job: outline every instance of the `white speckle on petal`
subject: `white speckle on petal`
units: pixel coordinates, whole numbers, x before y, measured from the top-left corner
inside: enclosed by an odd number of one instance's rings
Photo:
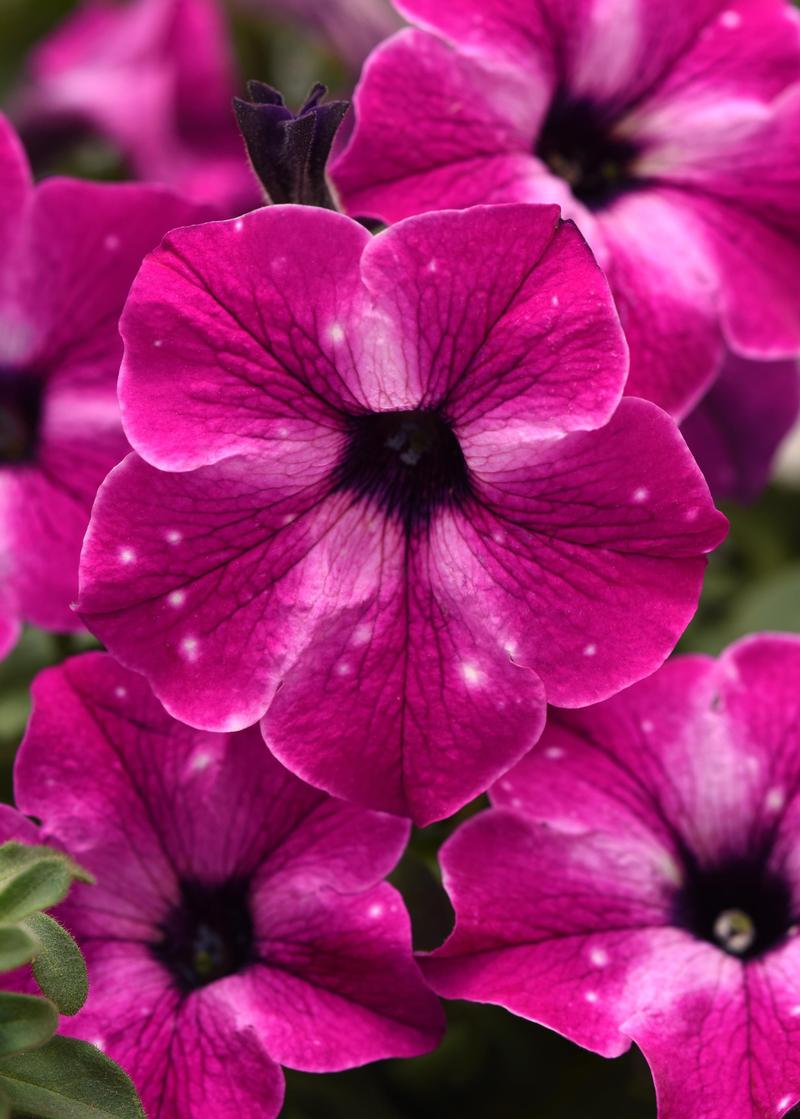
[[[201,771],[207,768],[213,760],[213,756],[206,752],[201,751],[194,755],[190,763],[191,769],[197,771]]]
[[[597,1003],[598,999],[598,995],[595,991],[590,991],[585,994],[585,998],[587,1002],[592,1004]]]
[[[115,696],[120,699],[124,699],[127,695],[127,689],[123,686],[117,686],[114,690]]]
[[[742,17],[740,13],[732,10],[726,10],[720,15],[719,20],[720,24],[727,29],[732,30],[739,28],[742,22]]]
[[[350,664],[345,661],[341,661],[336,668],[337,674],[341,676],[346,676],[350,674],[352,670]]]
[[[120,549],[118,554],[120,562],[127,565],[134,563],[136,560],[136,554],[134,550],[128,547],[125,547]]]
[[[551,303],[553,307],[560,307],[560,300],[558,295],[553,295],[551,299]]]
[[[603,968],[607,966],[609,962],[608,952],[601,948],[593,948],[590,953],[590,960],[593,965],[599,968]]]
[[[163,344],[163,340],[161,339],[155,339],[153,342],[153,346],[157,348],[160,348]]]
[[[463,662],[461,666],[462,675],[465,682],[470,686],[477,686],[482,682],[483,675],[478,667],[468,662]]]
[[[428,263],[427,270],[432,273],[436,273],[438,266],[436,259],[431,259]]]
[[[779,787],[772,787],[767,791],[765,799],[765,806],[768,811],[773,812],[778,812],[783,808],[785,801],[785,797],[784,790]]]
[[[192,662],[196,661],[198,656],[199,644],[198,639],[192,636],[186,636],[181,643],[181,649],[186,659]]]
[[[781,1114],[791,1105],[793,1096],[786,1095],[781,1098],[778,1104],[778,1113]]]
[[[512,657],[516,654],[518,647],[516,642],[512,639],[506,639],[503,643],[503,649],[508,655]]]
[[[105,1039],[101,1037],[96,1037],[92,1039],[90,1043],[98,1049],[104,1052]]]
[[[650,498],[650,491],[644,487],[638,487],[633,494],[633,501],[636,503],[644,503]]]
[[[107,250],[114,251],[118,249],[120,245],[120,238],[114,234],[108,234],[104,239],[104,245]]]
[[[640,725],[642,731],[646,734],[652,733],[654,729],[654,725],[651,719],[643,719]]]
[[[176,608],[183,605],[186,597],[184,592],[181,590],[172,591],[168,596],[168,600],[171,606]]]
[[[175,545],[181,542],[183,538],[182,534],[177,530],[169,530],[166,534],[166,539],[168,543]]]
[[[368,912],[368,916],[373,919],[379,919],[383,914],[384,910],[382,904],[376,903],[369,907]]]
[[[564,756],[564,751],[561,747],[555,746],[546,748],[544,756],[551,760],[558,760]]]
[[[344,331],[341,325],[335,322],[330,329],[330,337],[335,342],[340,342],[344,339],[345,335]]]
[[[587,657],[591,657],[595,656],[597,652],[597,648],[596,644],[590,643],[585,646],[583,650],[583,655]]]
[[[237,219],[234,223],[233,227],[235,232],[239,233],[243,231],[244,223],[242,219]]]
[[[691,507],[686,510],[684,514],[684,518],[686,522],[691,523],[697,520],[699,516],[700,512],[699,508],[695,507]]]
[[[355,645],[362,645],[367,643],[370,639],[372,635],[372,627],[366,624],[360,624],[355,629],[353,634],[352,643]]]
[[[791,1016],[796,1017],[800,1017],[800,1005],[796,1005],[791,1008],[790,1012]]]

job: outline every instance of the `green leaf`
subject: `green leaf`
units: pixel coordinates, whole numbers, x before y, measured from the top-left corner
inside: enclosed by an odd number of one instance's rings
[[[0,994],[0,1056],[5,1057],[10,1054],[16,1054],[21,1051],[37,1049],[45,1044],[51,1038],[58,1026],[58,1016],[55,1006],[46,999],[3,991]]]
[[[92,1045],[69,1038],[56,1036],[44,1047],[34,1052],[22,1054],[0,1060],[0,1090],[6,1094],[14,1111],[38,1119],[146,1119],[133,1085],[122,1070]]]
[[[30,961],[40,948],[39,942],[33,932],[19,925],[0,926],[0,972],[10,971]]]
[[[11,1119],[10,1100],[4,1091],[0,1090],[0,1119]]]
[[[80,949],[69,933],[56,920],[39,912],[25,921],[25,928],[38,939],[41,946],[34,959],[33,974],[43,993],[54,1002],[61,1013],[68,1015],[75,1015],[85,1003],[88,993],[88,981],[86,965]]]
[[[68,892],[72,879],[91,880],[87,874],[63,854],[48,847],[23,845],[15,842],[0,845],[0,922],[5,924],[19,921],[40,910],[50,908],[62,901]]]

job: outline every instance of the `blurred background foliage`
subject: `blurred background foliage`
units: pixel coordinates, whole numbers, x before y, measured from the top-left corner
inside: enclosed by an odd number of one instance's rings
[[[447,1008],[450,1029],[437,1052],[412,1061],[389,1061],[326,1077],[288,1072],[284,1119],[600,1119],[655,1119],[655,1097],[645,1063],[636,1050],[615,1061],[606,1061],[496,1007],[451,1003]],[[700,608],[679,650],[715,654],[734,639],[756,630],[800,631],[800,484],[774,483],[754,506],[725,505],[732,529],[727,540],[710,559]],[[290,104],[298,103],[315,80],[323,80],[334,92],[347,92],[347,71],[328,49],[295,26],[230,11],[230,28],[242,79],[256,77],[281,88]],[[28,718],[30,682],[40,669],[96,644],[89,636],[54,636],[28,627],[12,655],[0,664],[0,797],[11,801],[11,766]],[[404,896],[412,916],[415,946],[423,951],[441,943],[452,925],[452,912],[437,875],[436,851],[458,821],[486,806],[483,797],[453,819],[415,833],[409,851],[391,878]],[[13,113],[15,85],[23,74],[28,50],[76,5],[76,0],[0,0],[0,103]],[[126,171],[116,154],[98,140],[89,139],[47,163],[46,171],[96,178],[121,178]]]

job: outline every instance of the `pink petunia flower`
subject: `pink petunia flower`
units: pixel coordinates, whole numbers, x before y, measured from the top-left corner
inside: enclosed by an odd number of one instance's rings
[[[722,540],[726,525],[671,418],[649,403],[620,399],[627,368],[626,348],[605,280],[580,235],[554,208],[512,205],[426,215],[401,223],[372,239],[361,225],[334,211],[282,205],[173,234],[143,265],[122,321],[126,350],[120,385],[124,425],[135,450],[101,488],[85,543],[79,611],[121,662],[147,675],[167,710],[193,726],[234,730],[260,720],[268,745],[292,772],[338,796],[425,822],[447,815],[488,786],[537,740],[547,697],[565,706],[590,703],[655,670],[694,613],[707,552]]]
[[[733,498],[741,502],[754,502],[767,484],[775,457],[783,441],[795,425],[800,409],[800,368],[797,361],[767,362],[757,363],[729,354],[720,375],[704,398],[682,423],[681,430],[716,499]]]
[[[61,120],[82,122],[117,144],[138,177],[171,185],[190,198],[219,205],[226,213],[239,213],[260,203],[258,186],[248,164],[231,106],[237,89],[227,29],[217,0],[130,0],[123,4],[110,0],[88,0],[34,52],[31,65],[32,88],[25,112],[30,121],[40,125]]]
[[[108,471],[129,450],[120,425],[115,385],[122,351],[117,323],[128,289],[145,253],[154,247],[169,228],[200,219],[205,212],[165,190],[131,185],[99,185],[56,178],[33,188],[23,150],[6,119],[0,116],[0,606],[0,656],[14,643],[22,619],[53,630],[74,630],[82,624],[69,607],[76,594],[79,552],[96,489]]]
[[[603,1056],[617,1056],[637,1042],[653,1070],[661,1119],[778,1119],[800,1100],[800,916],[800,637],[759,635],[735,644],[717,660],[698,656],[677,657],[650,678],[602,704],[579,712],[555,712],[538,746],[491,793],[496,807],[467,822],[443,847],[440,860],[456,914],[456,929],[444,946],[422,961],[427,980],[443,996],[495,1003],[549,1027]]]
[[[194,731],[169,718],[143,681],[103,654],[88,654],[42,673],[34,685],[34,715],[17,761],[15,781],[19,809],[43,821],[39,840],[59,845],[96,876],[96,885],[76,888],[58,912],[86,954],[90,983],[89,1002],[74,1020],[62,1019],[62,1029],[99,1045],[132,1076],[150,1119],[233,1119],[276,1116],[282,1103],[283,1081],[279,1065],[318,1073],[347,1068],[389,1056],[413,1056],[435,1047],[444,1028],[440,1001],[426,988],[411,952],[409,921],[399,894],[383,880],[403,852],[409,828],[402,820],[349,806],[303,784],[272,760],[256,729],[229,736]],[[2,839],[20,830],[11,816],[0,815]]]
[[[379,48],[368,63],[356,98],[357,128],[333,175],[351,213],[392,221],[430,209],[509,201],[557,202],[578,224],[608,275],[631,349],[630,394],[653,400],[682,419],[720,370],[726,342],[739,354],[761,359],[789,358],[800,351],[800,307],[793,282],[800,269],[800,16],[785,0],[527,0],[398,0],[399,9],[426,30],[406,30]]]

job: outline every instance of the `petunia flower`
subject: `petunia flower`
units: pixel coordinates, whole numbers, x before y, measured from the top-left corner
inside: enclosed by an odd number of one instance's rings
[[[800,406],[800,368],[797,361],[767,362],[757,363],[729,354],[719,377],[703,399],[684,421],[681,430],[716,499],[733,498],[742,502],[754,502],[767,484],[776,455],[783,441],[796,423]]]
[[[226,736],[191,730],[169,718],[140,677],[126,671],[105,654],[88,654],[42,673],[34,685],[34,713],[15,768],[16,799],[21,811],[42,820],[39,842],[51,842],[79,859],[96,876],[96,885],[77,888],[58,912],[86,954],[90,985],[89,1001],[75,1019],[62,1021],[62,1029],[101,1046],[133,1079],[150,1119],[269,1119],[279,1112],[284,1089],[280,1065],[315,1072],[333,1071],[390,1056],[413,1056],[435,1047],[444,1026],[440,1003],[423,982],[411,952],[409,921],[401,899],[384,878],[401,855],[409,831],[405,821],[345,804],[301,783],[270,758],[256,729]],[[20,830],[13,820],[0,815],[3,839]]]
[[[424,215],[372,237],[358,223],[333,211],[297,206],[270,206],[239,219],[176,232],[144,263],[120,327],[127,347],[119,387],[126,432],[136,451],[105,481],[84,546],[79,610],[91,629],[124,664],[145,674],[169,712],[193,726],[235,730],[261,720],[267,744],[292,772],[338,796],[425,822],[446,815],[482,791],[533,744],[541,731],[547,697],[566,706],[590,703],[653,671],[664,659],[694,612],[707,553],[724,536],[725,523],[671,418],[649,403],[620,399],[628,365],[625,344],[604,278],[579,233],[551,207],[509,206]]]
[[[110,0],[87,0],[34,52],[30,66],[32,83],[25,109],[26,119],[38,126],[79,121],[116,144],[138,177],[168,184],[194,200],[215,204],[228,213],[239,213],[260,203],[258,188],[247,161],[233,113],[232,98],[237,91],[232,54],[223,14],[216,0],[128,0],[123,4]]]
[[[163,189],[131,185],[101,185],[56,178],[33,188],[22,147],[7,121],[0,116],[0,605],[0,656],[14,643],[21,619],[56,631],[80,628],[80,619],[69,609],[77,591],[78,556],[96,489],[108,471],[129,449],[121,428],[115,385],[122,351],[117,323],[127,292],[143,257],[174,226],[201,219],[204,211]]]
[[[468,821],[440,852],[445,882],[456,911],[456,928],[446,944],[421,962],[433,989],[448,997],[500,1004],[605,1056],[618,1056],[636,1041],[654,1073],[661,1119],[779,1119],[800,1100],[800,846],[800,637],[759,635],[734,644],[718,660],[697,656],[678,657],[642,683],[595,707],[576,712],[554,712],[538,747],[492,791],[495,807]]]
[[[398,8],[422,29],[407,29],[379,48],[367,64],[356,98],[357,129],[332,174],[351,214],[393,221],[425,210],[509,201],[557,202],[578,224],[608,275],[631,349],[630,394],[654,400],[681,419],[701,397],[720,368],[726,343],[739,355],[778,360],[800,352],[800,304],[793,293],[800,262],[800,15],[784,0],[525,0],[398,0]]]

